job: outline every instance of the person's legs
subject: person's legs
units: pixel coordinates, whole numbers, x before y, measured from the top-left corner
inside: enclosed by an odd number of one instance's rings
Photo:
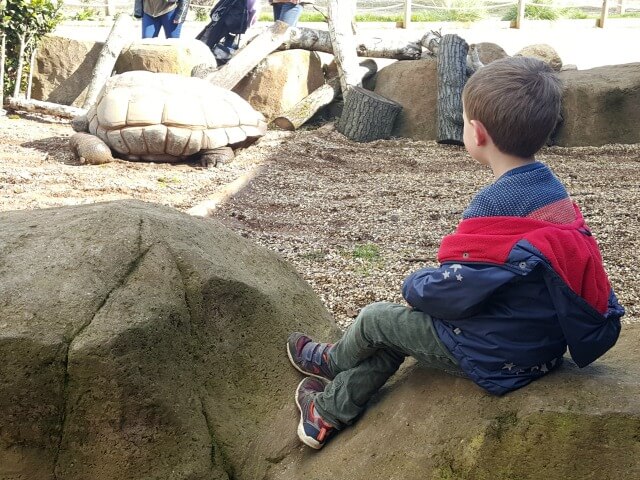
[[[303,10],[303,5],[299,4],[287,3],[283,3],[279,4],[274,4],[274,20],[279,20],[284,22],[291,26],[296,26],[297,23]],[[276,6],[279,7],[276,15]]]
[[[160,17],[162,21],[162,26],[165,33],[166,38],[179,38],[181,33],[182,24],[177,24],[172,21],[176,18],[178,9],[177,8]]]
[[[441,343],[436,333],[430,316],[422,312],[400,305],[388,303],[375,303],[364,308],[354,323],[329,352],[329,364],[336,378],[320,393],[315,396],[315,407],[322,418],[338,428],[351,423],[363,410],[370,399],[397,370],[407,356],[412,356],[428,366],[459,374],[461,370],[452,356]]]
[[[143,12],[142,23],[142,38],[154,38],[158,36],[161,26],[161,21],[160,17],[156,18],[149,15]]]

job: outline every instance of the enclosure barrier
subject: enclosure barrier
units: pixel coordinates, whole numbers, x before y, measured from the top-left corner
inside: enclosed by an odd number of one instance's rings
[[[412,0],[359,0],[357,4],[357,14],[382,12],[402,14],[402,21],[398,22],[398,27],[409,28],[412,22],[412,13],[420,11],[449,11],[462,12],[503,10],[508,7],[516,5],[516,17],[511,24],[511,28],[521,28],[525,20],[526,6],[544,7],[551,9],[563,9],[570,8],[600,10],[600,15],[596,22],[597,27],[604,28],[607,22],[609,11],[613,8],[616,14],[623,15],[630,9],[640,13],[640,2],[636,0],[563,0],[546,3],[538,3],[534,0],[511,0],[503,3],[499,0],[491,1],[459,0],[444,0],[432,1],[428,4]],[[84,11],[91,9],[103,13],[107,16],[112,16],[121,11],[132,12],[133,6],[133,0],[63,0],[63,8],[67,11]],[[217,0],[211,0],[206,2],[191,3],[190,8],[194,11],[210,10]],[[316,9],[324,7],[326,2],[322,0],[316,0]],[[267,0],[262,0],[263,6],[267,5]],[[615,3],[614,8],[610,5]]]

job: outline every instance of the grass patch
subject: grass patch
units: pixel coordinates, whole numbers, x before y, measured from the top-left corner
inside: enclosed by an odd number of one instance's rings
[[[360,259],[372,262],[376,261],[380,259],[380,250],[378,246],[374,244],[366,244],[362,245],[356,245],[352,251],[351,256],[356,259]]]

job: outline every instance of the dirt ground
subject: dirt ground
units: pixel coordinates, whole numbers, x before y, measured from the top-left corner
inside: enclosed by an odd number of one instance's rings
[[[255,145],[241,152],[232,163],[208,170],[187,164],[157,164],[120,161],[100,166],[79,165],[67,149],[68,137],[73,133],[68,122],[40,115],[0,116],[0,211],[45,208],[130,198],[169,205],[183,212],[214,196],[223,186],[261,166],[260,173],[247,188],[215,210],[213,216],[232,229],[286,257],[316,290],[341,326],[348,325],[363,305],[378,300],[401,301],[400,288],[403,278],[414,269],[434,264],[440,238],[454,229],[463,210],[477,190],[491,181],[490,172],[470,159],[462,148],[404,139],[355,144],[328,127],[294,133],[271,131]],[[640,322],[638,259],[640,236],[637,208],[640,203],[640,145],[614,145],[597,148],[547,148],[537,157],[551,166],[578,203],[601,246],[611,281],[627,311],[625,323]]]

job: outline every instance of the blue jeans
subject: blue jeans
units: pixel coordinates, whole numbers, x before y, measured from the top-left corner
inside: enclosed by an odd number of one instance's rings
[[[296,26],[297,23],[303,10],[303,5],[299,4],[287,3],[275,3],[273,5],[274,21],[280,20],[286,23],[291,26]]]
[[[366,306],[329,353],[329,365],[336,376],[323,392],[317,395],[315,399],[316,408],[321,417],[338,428],[352,423],[354,419],[364,411],[367,403],[374,395],[397,370],[408,355],[414,357],[424,366],[441,370],[456,376],[466,376],[451,353],[444,347],[436,333],[430,315],[423,313],[403,305],[381,302]]]
[[[143,12],[142,23],[142,38],[154,38],[158,37],[161,27],[163,28],[166,38],[179,38],[181,32],[182,24],[172,23],[177,13],[177,8],[159,17],[153,17]]]

